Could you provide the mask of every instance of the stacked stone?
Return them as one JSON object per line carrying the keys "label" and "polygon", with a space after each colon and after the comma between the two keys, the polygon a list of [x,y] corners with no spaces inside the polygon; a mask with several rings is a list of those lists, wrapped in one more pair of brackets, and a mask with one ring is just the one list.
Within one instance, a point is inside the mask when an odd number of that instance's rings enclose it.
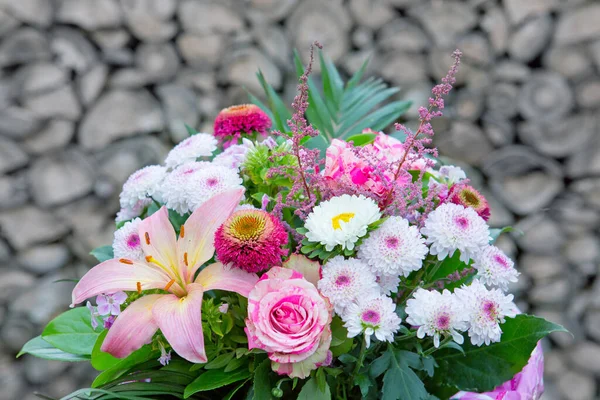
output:
{"label": "stacked stone", "polygon": [[[210,133],[213,118],[222,107],[248,101],[246,89],[259,96],[262,91],[254,73],[260,68],[269,82],[290,102],[297,84],[291,60],[294,47],[305,56],[309,45],[316,38],[347,76],[357,70],[365,59],[370,58],[368,74],[380,76],[403,89],[399,96],[423,105],[435,80],[445,75],[453,48],[460,47],[466,56],[444,119],[437,121],[435,142],[444,155],[471,168],[470,175],[491,201],[493,226],[513,225],[526,235],[505,235],[499,243],[516,259],[523,277],[515,288],[522,308],[563,324],[574,334],[550,337],[547,355],[547,399],[587,400],[599,396],[600,358],[600,149],[600,6],[595,0],[53,0],[0,0],[0,388],[0,400],[33,399],[33,389],[57,398],[89,382],[93,372],[88,368],[27,357],[14,361],[14,355],[27,339],[37,335],[47,321],[68,307],[71,283],[54,281],[77,278],[94,263],[88,253],[93,247],[111,243],[120,187],[129,174],[142,166],[161,162],[169,148],[187,135],[184,123]],[[414,106],[407,118],[416,119]]]}

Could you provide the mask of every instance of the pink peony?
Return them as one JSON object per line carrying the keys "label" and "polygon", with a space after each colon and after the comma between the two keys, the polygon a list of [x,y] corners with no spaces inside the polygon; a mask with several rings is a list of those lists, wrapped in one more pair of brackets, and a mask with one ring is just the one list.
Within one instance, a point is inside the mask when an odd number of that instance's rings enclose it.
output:
{"label": "pink peony", "polygon": [[261,277],[248,296],[248,315],[245,328],[249,343],[249,349],[258,348],[267,352],[272,364],[272,369],[279,374],[303,379],[309,376],[311,371],[331,359],[329,348],[331,341],[330,325],[332,318],[332,306],[326,298],[322,297],[315,286],[303,278],[302,274],[292,269],[274,267]]}
{"label": "pink peony", "polygon": [[226,148],[234,144],[237,144],[242,135],[253,135],[255,132],[260,135],[266,136],[271,126],[271,121],[268,115],[256,105],[252,104],[243,104],[229,107],[220,111],[215,120],[214,125],[214,135]]}
{"label": "pink peony", "polygon": [[280,265],[282,256],[286,255],[287,251],[284,247],[288,242],[288,235],[283,225],[279,219],[265,211],[254,209],[240,209],[232,214],[215,233],[215,247],[218,260],[224,264],[230,264],[234,267],[242,269],[248,272],[260,272],[273,266]]}
{"label": "pink peony", "polygon": [[459,185],[455,185],[451,188],[447,199],[452,203],[457,204],[474,209],[480,217],[481,216],[486,221],[488,221],[490,217],[490,208],[488,202],[482,194],[470,185],[461,184]]}
{"label": "pink peony", "polygon": [[527,365],[509,381],[495,388],[493,391],[484,393],[462,392],[457,393],[452,399],[469,400],[536,400],[540,398],[544,391],[543,375],[544,369],[544,361],[541,343],[538,343],[531,356]]}

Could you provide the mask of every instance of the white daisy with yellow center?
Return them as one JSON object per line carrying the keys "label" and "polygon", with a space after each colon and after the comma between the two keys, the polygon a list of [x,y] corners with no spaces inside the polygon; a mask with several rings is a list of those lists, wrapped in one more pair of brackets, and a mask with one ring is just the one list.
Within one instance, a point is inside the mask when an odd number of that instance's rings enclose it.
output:
{"label": "white daisy with yellow center", "polygon": [[323,202],[314,208],[305,221],[306,236],[309,241],[319,243],[324,246],[327,251],[333,250],[337,245],[341,245],[343,249],[353,250],[358,239],[366,235],[368,226],[381,218],[381,213],[376,202],[362,195],[349,195],[345,194]]}

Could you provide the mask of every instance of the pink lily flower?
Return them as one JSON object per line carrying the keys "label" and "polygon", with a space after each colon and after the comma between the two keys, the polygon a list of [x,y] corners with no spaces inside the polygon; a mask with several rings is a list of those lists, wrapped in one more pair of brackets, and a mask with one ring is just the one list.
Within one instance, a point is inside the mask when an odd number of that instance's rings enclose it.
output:
{"label": "pink lily flower", "polygon": [[243,188],[216,195],[193,212],[181,229],[178,238],[168,218],[168,213],[165,207],[141,222],[139,229],[145,260],[111,259],[96,266],[86,273],[75,287],[72,294],[72,307],[93,296],[121,291],[139,291],[153,289],[161,289],[170,293],[145,295],[132,303],[116,318],[103,343],[101,350],[122,359],[151,341],[154,334],[159,328],[176,353],[190,362],[199,363],[207,362],[202,328],[201,307],[204,292],[215,289],[231,291],[247,296],[258,280],[257,275],[216,263],[207,266],[194,278],[201,266],[214,255],[214,233],[237,207],[243,194]]}

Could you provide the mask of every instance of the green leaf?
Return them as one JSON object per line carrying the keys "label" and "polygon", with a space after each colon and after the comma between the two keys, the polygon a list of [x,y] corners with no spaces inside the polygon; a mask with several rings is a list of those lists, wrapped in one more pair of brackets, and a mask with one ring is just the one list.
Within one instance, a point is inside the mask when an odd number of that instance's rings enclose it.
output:
{"label": "green leaf", "polygon": [[457,271],[461,271],[469,266],[460,260],[460,251],[456,250],[452,257],[448,257],[444,259],[439,267],[435,273],[430,279],[431,282],[437,281],[437,280],[445,278]]}
{"label": "green leaf", "polygon": [[320,390],[318,386],[317,379],[312,376],[304,385],[301,390],[297,398],[299,400],[331,400],[331,394],[329,385],[325,384],[325,391]]}
{"label": "green leaf", "polygon": [[236,393],[249,381],[247,380],[243,382],[242,382],[234,387],[223,399],[224,400],[231,400]]}
{"label": "green leaf", "polygon": [[347,82],[346,89],[353,89],[361,80],[365,72],[367,67],[370,60],[371,59],[366,59],[363,63],[360,68],[356,71],[349,81]]}
{"label": "green leaf", "polygon": [[291,119],[292,114],[291,113],[271,85],[267,83],[263,73],[259,70],[257,76],[267,96],[269,104],[269,108],[272,110],[274,127],[281,132],[289,131],[289,128],[287,124],[287,120]]}
{"label": "green leaf", "polygon": [[413,370],[409,366],[406,354],[415,354],[404,351],[393,352],[391,345],[387,350],[390,354],[389,359],[390,361],[389,368],[386,372],[383,379],[382,400],[423,400],[427,398],[428,394],[423,383]]}
{"label": "green leaf", "polygon": [[106,245],[104,246],[98,247],[91,251],[90,254],[96,258],[99,262],[103,262],[111,259],[115,257],[114,256],[113,249],[111,245]]}
{"label": "green leaf", "polygon": [[184,125],[189,136],[192,136],[198,133],[196,129],[193,128],[187,124],[184,124]]}
{"label": "green leaf", "polygon": [[233,358],[235,354],[233,351],[228,353],[222,354],[218,356],[207,364],[206,364],[204,368],[208,370],[215,369],[220,369],[225,367]]}
{"label": "green leaf", "polygon": [[151,345],[145,345],[125,358],[120,360],[117,364],[99,374],[91,385],[95,388],[106,384],[128,372],[131,368],[150,360],[157,360],[160,355],[159,350],[152,350]]}
{"label": "green leaf", "polygon": [[78,307],[63,313],[51,321],[46,327],[42,333],[42,339],[59,349],[69,353],[90,356],[100,332],[96,332],[91,326],[91,320],[90,311],[85,307]]}
{"label": "green leaf", "polygon": [[267,357],[256,369],[254,375],[253,383],[254,395],[253,399],[258,400],[269,400],[274,398],[271,393],[272,385],[270,377],[271,369],[271,362]]}
{"label": "green leaf", "polygon": [[89,361],[89,357],[84,355],[71,354],[58,349],[49,343],[43,340],[41,336],[37,336],[27,342],[16,356],[18,358],[24,354],[29,354],[42,359],[62,361],[72,362],[83,361]]}
{"label": "green leaf", "polygon": [[351,136],[346,139],[347,142],[353,142],[354,146],[366,146],[364,145],[370,144],[374,142],[377,136],[376,134],[370,133],[366,133],[362,134],[358,134]]}
{"label": "green leaf", "polygon": [[108,332],[106,329],[101,332],[96,341],[92,351],[91,358],[91,363],[94,368],[99,371],[103,371],[112,367],[121,361],[121,360],[111,355],[100,350],[100,348]]}
{"label": "green leaf", "polygon": [[184,393],[184,398],[187,398],[196,393],[203,391],[213,390],[250,377],[251,373],[245,369],[240,369],[235,371],[226,373],[221,370],[211,370],[207,371],[201,375],[186,387]]}
{"label": "green leaf", "polygon": [[494,228],[490,229],[490,235],[491,239],[490,240],[490,244],[491,244],[495,243],[498,238],[501,234],[511,232],[516,230],[511,226],[505,226],[507,227],[499,228]]}
{"label": "green leaf", "polygon": [[479,347],[471,344],[465,334],[465,341],[463,345],[464,355],[452,349],[443,349],[436,352],[436,360],[440,366],[435,375],[442,378],[444,383],[455,387],[461,390],[483,392],[491,390],[496,386],[510,379],[526,365],[532,352],[540,339],[553,332],[568,332],[561,326],[537,317],[521,314],[513,318],[509,318],[501,326],[503,332],[501,342]]}

